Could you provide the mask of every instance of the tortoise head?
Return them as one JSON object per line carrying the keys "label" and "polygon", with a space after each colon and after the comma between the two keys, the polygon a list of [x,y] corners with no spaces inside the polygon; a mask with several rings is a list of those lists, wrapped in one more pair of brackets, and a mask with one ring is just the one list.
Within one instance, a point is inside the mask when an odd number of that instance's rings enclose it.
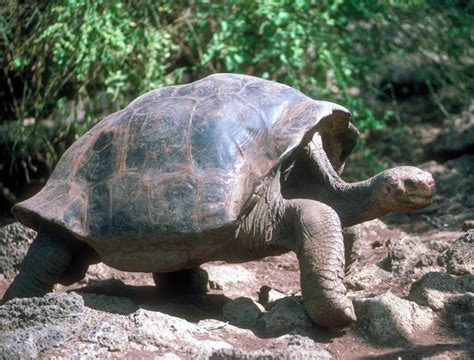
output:
{"label": "tortoise head", "polygon": [[435,182],[431,174],[418,168],[409,166],[403,166],[390,169],[385,171],[380,174],[381,186],[382,188],[379,194],[382,207],[389,211],[406,212],[421,209],[431,204],[435,188]]}

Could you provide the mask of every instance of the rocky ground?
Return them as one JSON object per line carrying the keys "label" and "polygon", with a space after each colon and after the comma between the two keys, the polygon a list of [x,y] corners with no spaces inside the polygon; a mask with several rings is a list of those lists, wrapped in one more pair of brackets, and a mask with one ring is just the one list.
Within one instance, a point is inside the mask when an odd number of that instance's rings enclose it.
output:
{"label": "rocky ground", "polygon": [[[0,306],[0,358],[87,358],[222,359],[414,359],[468,359],[474,357],[474,202],[474,155],[471,150],[474,144],[474,106],[448,123],[436,126],[420,123],[410,136],[414,143],[398,147],[400,154],[391,153],[391,157],[403,159],[409,149],[414,149],[412,162],[421,163],[421,167],[432,172],[437,182],[437,193],[433,205],[416,213],[392,216],[366,223],[357,264],[345,281],[354,303],[358,321],[348,328],[332,331],[315,326],[306,314],[299,295],[299,276],[297,258],[292,253],[243,264],[208,263],[204,267],[209,273],[211,290],[207,295],[171,297],[157,292],[150,274],[124,273],[99,264],[91,267],[84,281],[69,288],[58,286],[53,293],[41,298],[15,299]],[[14,276],[35,232],[14,223],[0,228],[0,297]],[[379,151],[386,151],[382,140]]]}
{"label": "rocky ground", "polygon": [[[354,300],[358,323],[337,332],[316,327],[308,317],[299,298],[298,269],[296,258],[290,254],[244,264],[211,263],[205,266],[210,275],[212,291],[204,296],[171,297],[156,292],[151,275],[122,273],[102,265],[92,266],[85,280],[71,289],[60,287],[43,298],[16,299],[0,306],[0,354],[5,358],[95,358],[230,359],[241,359],[398,358],[471,358],[474,354],[474,281],[473,270],[474,248],[474,231],[436,231],[429,235],[415,235],[388,228],[382,221],[372,221],[366,225],[365,238],[357,270],[347,277],[346,283]],[[1,228],[1,243],[29,243],[32,234],[17,223]],[[5,274],[0,287],[4,291],[21,257],[13,259],[2,254],[0,265]]]}

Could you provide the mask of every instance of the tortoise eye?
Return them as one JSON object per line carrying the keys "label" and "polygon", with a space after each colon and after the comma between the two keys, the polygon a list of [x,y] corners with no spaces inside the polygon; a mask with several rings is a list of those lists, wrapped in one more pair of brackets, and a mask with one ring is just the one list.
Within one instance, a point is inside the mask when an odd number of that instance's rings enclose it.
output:
{"label": "tortoise eye", "polygon": [[407,188],[411,188],[411,189],[416,187],[416,182],[414,180],[410,179],[406,179],[404,182],[405,187]]}

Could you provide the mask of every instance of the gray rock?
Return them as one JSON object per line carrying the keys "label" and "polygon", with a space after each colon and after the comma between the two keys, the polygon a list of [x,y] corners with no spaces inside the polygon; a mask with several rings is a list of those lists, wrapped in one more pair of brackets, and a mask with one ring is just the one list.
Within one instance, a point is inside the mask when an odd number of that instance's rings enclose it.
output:
{"label": "gray rock", "polygon": [[94,264],[90,265],[87,272],[85,278],[81,281],[84,283],[91,283],[99,281],[102,281],[110,279],[114,277],[113,271],[114,270],[103,263],[97,263],[99,264]]}
{"label": "gray rock", "polygon": [[84,318],[84,324],[81,331],[79,339],[73,339],[60,347],[66,357],[77,358],[105,358],[121,352],[131,350],[135,344],[130,341],[128,334],[137,332],[131,325],[131,321],[127,315],[138,309],[129,299],[109,296],[85,293],[81,293],[85,305]]}
{"label": "gray rock", "polygon": [[469,230],[453,242],[448,239],[442,241],[438,240],[434,240],[426,244],[421,242],[419,238],[415,236],[403,235],[392,242],[389,246],[387,261],[389,270],[394,274],[398,276],[409,276],[416,279],[420,278],[428,272],[433,271],[447,271],[455,275],[474,274],[474,230]]}
{"label": "gray rock", "polygon": [[42,353],[39,359],[58,360],[72,359],[76,360],[83,359],[106,359],[111,358],[111,354],[106,347],[101,347],[95,343],[84,342],[76,339],[72,339],[61,346],[53,348],[49,351]]}
{"label": "gray rock", "polygon": [[448,318],[452,326],[457,333],[471,340],[474,336],[474,292],[469,292],[456,297],[451,297],[448,304],[446,308],[446,313]]}
{"label": "gray rock", "polygon": [[455,332],[470,339],[474,334],[474,277],[471,275],[455,276],[444,273],[435,272],[427,274],[418,281],[412,284],[410,291],[409,298],[417,303],[428,306],[436,311],[440,311],[446,322]]}
{"label": "gray rock", "polygon": [[35,231],[24,226],[17,222],[1,227],[0,230],[0,274],[3,274],[7,278],[13,278],[18,273],[23,259],[28,249],[36,235]]}
{"label": "gray rock", "polygon": [[470,220],[465,220],[462,225],[462,230],[465,231],[472,229],[474,229],[474,220],[472,219],[468,219]]}
{"label": "gray rock", "polygon": [[241,297],[234,300],[228,301],[225,304],[223,308],[223,319],[234,325],[243,327],[250,328],[254,327],[257,323],[259,319],[265,311],[264,307],[260,304],[248,298],[244,297]]}
{"label": "gray rock", "polygon": [[436,311],[443,310],[451,298],[459,296],[466,292],[474,292],[474,278],[468,275],[457,277],[441,272],[430,272],[422,277],[421,279],[412,284],[408,298],[413,301],[421,305],[427,306]]}
{"label": "gray rock", "polygon": [[422,307],[413,302],[402,299],[389,292],[372,298],[364,298],[354,299],[354,304],[355,310],[358,320],[358,325],[363,327],[375,341],[384,344],[404,344],[411,340],[420,332],[428,330],[433,325],[435,318],[433,311],[431,309]]}
{"label": "gray rock", "polygon": [[424,170],[429,171],[433,174],[436,182],[436,193],[432,205],[426,209],[430,211],[425,218],[434,225],[438,227],[449,227],[458,230],[466,220],[470,220],[474,219],[474,154],[465,154],[454,159],[441,164],[434,162],[428,163]]}
{"label": "gray rock", "polygon": [[76,336],[81,330],[83,325],[84,305],[82,297],[74,293],[67,294],[63,293],[59,294],[50,293],[40,298],[13,299],[0,306],[0,354],[6,357],[10,356],[24,358],[36,358],[41,352],[63,344],[67,340]]}
{"label": "gray rock", "polygon": [[403,275],[412,268],[420,256],[428,252],[428,248],[423,244],[421,242],[418,237],[415,237],[404,234],[390,243],[388,250],[388,262],[390,271],[399,276]]}
{"label": "gray rock", "polygon": [[134,329],[133,333],[129,333],[129,340],[135,343],[150,346],[167,349],[174,351],[180,351],[187,348],[189,353],[198,354],[203,354],[224,348],[231,349],[231,345],[217,337],[213,337],[210,333],[199,326],[183,319],[155,311],[151,311],[143,309],[140,309],[129,316]]}
{"label": "gray rock", "polygon": [[446,250],[452,242],[453,239],[450,237],[446,237],[446,238],[439,240],[433,240],[428,242],[428,247],[432,250],[436,251],[436,252],[440,253]]}
{"label": "gray rock", "polygon": [[167,353],[162,354],[164,355],[154,357],[153,359],[156,360],[181,360],[181,357],[173,353],[169,352]]}
{"label": "gray rock", "polygon": [[90,308],[114,314],[129,315],[139,309],[136,304],[128,298],[122,297],[109,296],[101,294],[86,293],[82,293],[81,296],[83,297],[85,305]]}
{"label": "gray rock", "polygon": [[291,360],[306,360],[331,359],[332,355],[320,345],[317,344],[312,340],[304,336],[298,335],[292,335],[289,340],[287,346],[283,348],[270,351],[265,349],[263,350],[249,351],[234,349],[224,349],[213,352],[209,357],[210,360]]}
{"label": "gray rock", "polygon": [[412,277],[419,278],[427,272],[436,269],[437,258],[439,254],[436,250],[431,249],[426,245],[416,236],[411,236],[404,234],[393,241],[388,248],[388,257],[387,261],[389,270],[396,276],[405,276],[409,275]]}
{"label": "gray rock", "polygon": [[353,290],[365,290],[370,289],[379,284],[393,279],[394,278],[393,274],[382,269],[378,266],[374,264],[371,264],[360,269],[360,270],[349,275],[345,278],[344,282],[347,288]]}
{"label": "gray rock", "polygon": [[358,265],[362,252],[362,242],[364,230],[364,224],[358,224],[353,226],[344,228],[343,231],[343,235],[345,251],[345,270],[346,274],[351,274],[357,270]]}
{"label": "gray rock", "polygon": [[291,336],[288,342],[286,353],[288,353],[288,359],[331,359],[332,355],[325,349],[320,345],[316,344],[316,343],[308,337],[301,335],[296,334]]}
{"label": "gray rock", "polygon": [[427,151],[430,157],[435,157],[444,158],[448,156],[454,157],[456,155],[469,152],[468,149],[474,145],[474,100],[466,111],[464,111],[457,116],[446,118],[440,133],[437,136],[428,146]]}
{"label": "gray rock", "polygon": [[124,350],[128,342],[128,335],[124,329],[109,322],[105,321],[98,324],[93,328],[83,332],[81,339],[82,340],[87,342],[96,343],[103,347],[107,348],[110,351],[117,351]]}
{"label": "gray rock", "polygon": [[283,298],[287,296],[287,295],[277,290],[271,288],[267,286],[263,286],[260,288],[259,295],[259,302],[265,306],[270,305],[276,301]]}
{"label": "gray rock", "polygon": [[259,322],[262,325],[266,332],[273,334],[287,333],[293,329],[300,328],[306,328],[314,326],[314,324],[307,313],[300,298],[294,297],[287,297],[277,301],[273,307],[266,314],[262,316]]}
{"label": "gray rock", "polygon": [[250,330],[240,328],[232,325],[227,322],[222,321],[214,319],[204,319],[199,321],[197,325],[202,329],[208,331],[213,331],[222,329],[229,330],[231,330],[229,332],[236,334],[241,334],[248,335],[252,333]]}
{"label": "gray rock", "polygon": [[452,243],[447,250],[444,251],[438,258],[438,262],[445,267],[448,272],[455,275],[474,274],[474,229],[472,229],[467,231]]}
{"label": "gray rock", "polygon": [[238,288],[238,285],[243,284],[248,284],[256,281],[256,279],[254,274],[243,266],[239,264],[229,264],[221,263],[217,264],[213,263],[203,264],[202,268],[209,274],[209,282],[211,289],[225,290],[227,296],[232,297],[242,295]]}

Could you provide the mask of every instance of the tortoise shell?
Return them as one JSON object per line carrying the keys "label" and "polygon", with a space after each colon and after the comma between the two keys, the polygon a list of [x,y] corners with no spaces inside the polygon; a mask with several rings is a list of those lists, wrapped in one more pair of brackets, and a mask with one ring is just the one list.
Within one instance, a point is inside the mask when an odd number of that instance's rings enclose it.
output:
{"label": "tortoise shell", "polygon": [[[237,222],[245,205],[262,182],[274,175],[276,167],[314,130],[323,133],[329,157],[338,166],[344,157],[338,140],[350,124],[348,110],[332,103],[313,100],[291,87],[251,76],[228,74],[215,74],[190,84],[165,87],[151,91],[137,98],[124,109],[106,117],[74,143],[62,156],[44,188],[33,197],[16,205],[13,210],[19,221],[35,229],[43,225],[54,225],[89,243],[120,242],[124,239],[144,240],[179,234],[196,235]],[[333,136],[332,128],[340,128],[339,133]]]}

